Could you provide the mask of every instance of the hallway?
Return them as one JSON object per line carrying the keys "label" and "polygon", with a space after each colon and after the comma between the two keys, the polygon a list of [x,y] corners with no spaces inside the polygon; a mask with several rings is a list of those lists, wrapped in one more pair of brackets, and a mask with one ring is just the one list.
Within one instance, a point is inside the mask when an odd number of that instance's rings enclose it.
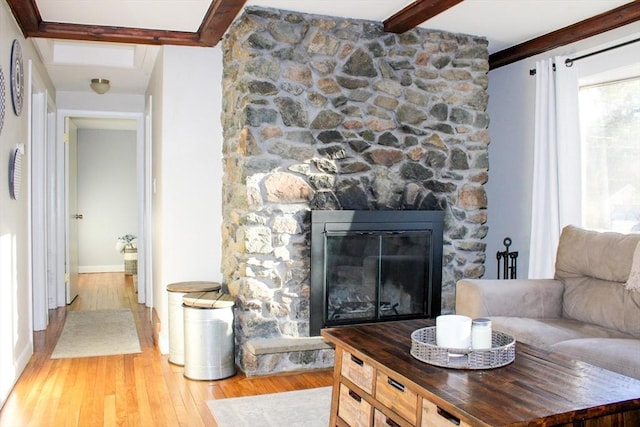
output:
{"label": "hallway", "polygon": [[[168,356],[160,354],[154,344],[148,309],[137,303],[132,277],[119,273],[80,274],[79,295],[70,306],[49,311],[50,321],[48,330],[34,333],[34,354],[0,413],[0,426],[14,427],[29,426],[110,426],[120,425],[143,426],[214,426],[215,422],[206,404],[205,400],[327,386],[332,384],[332,370],[327,370],[304,373],[248,378],[241,373],[229,379],[217,381],[194,381],[183,378],[183,368],[168,363]],[[142,351],[136,354],[68,359],[50,359],[51,354],[62,331],[67,310],[113,310],[130,308],[134,314]]]}

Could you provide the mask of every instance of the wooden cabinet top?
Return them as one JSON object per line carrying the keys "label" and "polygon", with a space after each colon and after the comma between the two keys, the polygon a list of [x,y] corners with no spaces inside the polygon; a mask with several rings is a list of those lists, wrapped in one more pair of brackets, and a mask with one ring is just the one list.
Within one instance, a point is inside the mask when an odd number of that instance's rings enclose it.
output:
{"label": "wooden cabinet top", "polygon": [[410,353],[412,332],[417,329],[434,325],[434,320],[409,320],[323,329],[321,333],[323,337],[337,346],[361,357],[368,363],[409,384],[422,395],[445,410],[456,413],[474,425],[509,426],[542,424],[549,425],[567,423],[585,416],[596,417],[640,408],[640,381],[587,364],[557,355],[517,342],[515,361],[504,367],[485,370],[460,370],[436,367],[415,359]]}

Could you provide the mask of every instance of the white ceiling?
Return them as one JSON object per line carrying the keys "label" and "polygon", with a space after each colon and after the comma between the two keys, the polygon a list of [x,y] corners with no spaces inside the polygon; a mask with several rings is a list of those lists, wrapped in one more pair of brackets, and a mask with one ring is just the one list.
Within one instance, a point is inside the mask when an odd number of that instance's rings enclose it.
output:
{"label": "white ceiling", "polygon": [[193,32],[197,30],[212,0],[91,0],[35,0],[43,21],[51,22],[85,24],[90,25],[115,26],[154,29],[161,29]]}
{"label": "white ceiling", "polygon": [[[488,39],[490,54],[620,6],[631,0],[466,0],[422,24],[421,27],[459,33],[483,36]],[[105,78],[111,81],[111,93],[144,94],[159,47],[154,46],[65,41],[61,40],[33,39],[57,90],[68,91],[89,91],[90,78]],[[212,0],[35,0],[43,21],[184,31],[196,32]],[[409,4],[413,0],[248,0],[246,5],[277,8],[308,13],[368,20],[383,21]]]}
{"label": "white ceiling", "polygon": [[144,94],[159,50],[159,46],[118,44],[35,38],[33,40],[50,77],[57,91],[91,91],[89,84],[92,78],[105,78],[111,81],[111,93]]}

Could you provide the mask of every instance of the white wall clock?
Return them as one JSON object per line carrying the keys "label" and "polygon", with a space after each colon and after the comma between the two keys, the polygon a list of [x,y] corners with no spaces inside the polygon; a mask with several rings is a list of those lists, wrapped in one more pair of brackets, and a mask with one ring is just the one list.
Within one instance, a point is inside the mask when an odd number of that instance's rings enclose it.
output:
{"label": "white wall clock", "polygon": [[12,153],[12,156],[10,160],[9,177],[9,183],[10,195],[12,199],[17,200],[19,196],[21,188],[22,174],[22,155],[24,152],[24,147],[21,143]]}
{"label": "white wall clock", "polygon": [[11,53],[11,66],[10,71],[11,87],[12,101],[14,113],[19,116],[22,110],[24,94],[24,73],[21,47],[18,40],[14,40],[13,43]]}

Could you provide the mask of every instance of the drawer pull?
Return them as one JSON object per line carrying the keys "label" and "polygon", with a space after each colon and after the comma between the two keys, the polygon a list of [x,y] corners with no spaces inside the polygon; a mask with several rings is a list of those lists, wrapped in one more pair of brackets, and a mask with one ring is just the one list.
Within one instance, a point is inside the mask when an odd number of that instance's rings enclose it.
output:
{"label": "drawer pull", "polygon": [[351,359],[352,361],[360,366],[363,366],[363,360],[360,359],[352,355],[351,354]]}
{"label": "drawer pull", "polygon": [[349,393],[349,396],[358,402],[361,402],[362,398],[357,394],[354,392],[350,390],[349,389],[348,395]]}
{"label": "drawer pull", "polygon": [[401,427],[400,425],[388,417],[384,417],[386,418],[385,421],[386,425],[393,427]]}
{"label": "drawer pull", "polygon": [[452,423],[456,425],[460,425],[460,419],[456,417],[450,413],[444,410],[439,407],[437,407],[437,412],[438,414]]}
{"label": "drawer pull", "polygon": [[405,388],[405,386],[398,382],[390,378],[388,378],[388,384],[400,391],[403,392],[404,392]]}

